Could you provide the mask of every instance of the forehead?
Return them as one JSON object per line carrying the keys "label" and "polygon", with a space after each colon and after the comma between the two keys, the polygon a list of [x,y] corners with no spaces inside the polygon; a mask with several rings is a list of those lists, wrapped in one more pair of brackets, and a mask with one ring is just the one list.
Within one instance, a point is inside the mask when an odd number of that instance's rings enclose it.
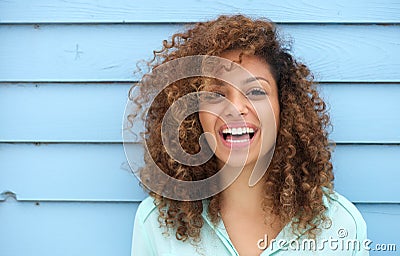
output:
{"label": "forehead", "polygon": [[223,61],[210,67],[214,70],[212,74],[213,78],[203,78],[203,85],[204,89],[212,89],[218,87],[226,87],[226,85],[230,85],[234,87],[241,88],[246,87],[246,85],[253,85],[257,83],[263,87],[269,86],[270,87],[276,88],[276,82],[269,66],[264,60],[257,56],[251,55],[252,56],[246,55],[238,56],[241,54],[234,52],[236,53],[226,53],[221,56]]}
{"label": "forehead", "polygon": [[218,68],[218,75],[222,80],[240,82],[245,81],[250,82],[254,81],[253,77],[262,78],[272,84],[276,83],[274,74],[273,70],[266,60],[265,60],[259,56],[253,55],[248,55],[242,54],[242,52],[238,50],[233,51],[225,52],[219,57],[226,59],[225,60],[222,66]]}

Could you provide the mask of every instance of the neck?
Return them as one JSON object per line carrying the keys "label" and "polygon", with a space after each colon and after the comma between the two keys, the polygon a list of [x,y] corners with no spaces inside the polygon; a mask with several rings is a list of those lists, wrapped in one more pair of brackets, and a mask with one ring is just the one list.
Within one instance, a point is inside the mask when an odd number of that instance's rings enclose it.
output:
{"label": "neck", "polygon": [[263,184],[262,180],[253,186],[249,186],[249,179],[251,174],[253,170],[253,166],[247,166],[243,168],[243,169],[238,178],[227,188],[221,193],[222,199],[221,204],[222,210],[227,209],[237,209],[235,210],[241,209],[248,212],[259,212],[262,208],[262,204],[264,196],[263,188]]}

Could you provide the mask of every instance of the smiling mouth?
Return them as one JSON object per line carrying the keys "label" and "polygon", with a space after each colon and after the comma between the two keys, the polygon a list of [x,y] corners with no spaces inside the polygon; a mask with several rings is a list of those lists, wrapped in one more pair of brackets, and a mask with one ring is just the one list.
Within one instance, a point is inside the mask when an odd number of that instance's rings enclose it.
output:
{"label": "smiling mouth", "polygon": [[220,134],[223,140],[224,144],[226,144],[229,146],[239,146],[246,145],[250,144],[255,135],[257,131],[257,129],[252,127],[244,126],[240,127],[236,127],[232,128],[228,127],[223,128],[220,130]]}

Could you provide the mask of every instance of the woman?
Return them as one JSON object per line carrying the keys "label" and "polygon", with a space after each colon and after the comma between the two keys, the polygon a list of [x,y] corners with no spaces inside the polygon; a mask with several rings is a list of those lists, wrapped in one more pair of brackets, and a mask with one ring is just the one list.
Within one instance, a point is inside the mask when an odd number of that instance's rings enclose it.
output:
{"label": "woman", "polygon": [[[141,203],[136,214],[133,238],[132,255],[282,255],[369,255],[364,242],[366,238],[366,225],[358,210],[346,199],[333,191],[333,177],[330,150],[326,130],[329,120],[324,103],[317,92],[308,68],[294,59],[279,39],[274,24],[262,19],[254,20],[241,15],[222,16],[212,21],[198,23],[184,32],[173,35],[170,42],[164,42],[162,51],[155,52],[154,60],[150,64],[153,71],[162,65],[190,56],[215,56],[218,63],[207,77],[188,76],[184,79],[174,79],[156,95],[154,90],[157,78],[144,79],[135,102],[139,108],[147,110],[145,140],[148,151],[145,157],[146,164],[141,171],[141,181],[147,189],[151,189],[150,196]],[[179,139],[177,143],[190,155],[195,155],[205,148],[200,145],[203,137],[214,154],[201,164],[190,164],[174,159],[172,150],[168,150],[168,126],[163,121],[170,108],[184,96],[193,93],[198,95],[197,113],[186,113],[177,127]],[[184,197],[170,197],[162,191],[174,191],[179,195],[179,190],[167,189],[169,182],[156,183],[161,176],[153,168],[159,168],[164,173],[177,180],[193,182],[205,180],[218,174],[222,168],[224,175],[218,179],[219,184],[228,184],[213,190],[204,198],[196,197],[194,201]],[[158,72],[169,75],[177,72]],[[201,187],[200,191],[208,191],[206,187]]]}

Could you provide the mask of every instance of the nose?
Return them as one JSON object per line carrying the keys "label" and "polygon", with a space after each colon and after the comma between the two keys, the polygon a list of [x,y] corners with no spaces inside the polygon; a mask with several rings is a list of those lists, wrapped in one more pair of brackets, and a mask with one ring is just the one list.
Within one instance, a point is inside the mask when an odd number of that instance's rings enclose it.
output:
{"label": "nose", "polygon": [[228,101],[224,110],[225,117],[226,116],[235,117],[244,116],[248,114],[249,110],[249,101],[245,95],[240,90],[236,89],[230,91],[228,98],[227,96]]}

